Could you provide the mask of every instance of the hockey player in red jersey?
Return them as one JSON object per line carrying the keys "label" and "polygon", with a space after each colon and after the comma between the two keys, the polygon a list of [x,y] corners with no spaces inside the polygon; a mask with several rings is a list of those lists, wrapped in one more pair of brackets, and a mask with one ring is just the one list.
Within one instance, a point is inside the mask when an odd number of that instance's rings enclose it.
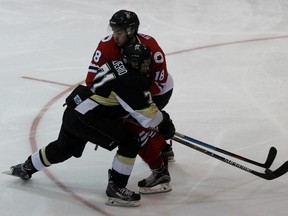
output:
{"label": "hockey player in red jersey", "polygon": [[[138,17],[133,11],[121,10],[114,14],[110,20],[109,24],[114,34],[107,36],[100,41],[91,61],[86,79],[87,86],[91,85],[97,73],[98,68],[107,61],[120,59],[123,48],[129,44],[140,43],[149,47],[152,53],[152,60],[150,64],[150,70],[148,71],[150,84],[150,90],[153,100],[161,111],[168,103],[173,91],[173,79],[167,70],[165,55],[155,39],[148,35],[138,33],[139,24],[140,24]],[[143,147],[139,154],[148,165],[152,171],[152,175],[145,180],[139,182],[140,192],[146,193],[163,192],[171,190],[170,186],[168,189],[164,183],[171,180],[163,177],[162,180],[158,178],[160,173],[163,171],[163,164],[168,160],[174,161],[174,153],[171,145],[167,144],[161,135],[150,132],[145,132],[140,128],[134,125],[128,123],[128,127],[132,128],[142,136],[142,145]],[[153,191],[151,188],[158,185],[162,185],[161,189]],[[160,152],[163,157],[159,159],[156,155]],[[141,188],[145,188],[142,191]]]}
{"label": "hockey player in red jersey", "polygon": [[[100,41],[91,61],[86,79],[87,86],[91,85],[93,81],[99,67],[108,61],[115,60],[119,60],[121,57],[121,52],[122,48],[128,44],[135,43],[140,43],[150,48],[152,55],[152,60],[150,65],[150,69],[149,76],[151,86],[150,90],[153,97],[162,96],[166,94],[171,96],[172,91],[173,87],[173,81],[172,76],[168,73],[166,63],[165,55],[161,48],[153,37],[146,35],[138,33],[139,24],[139,20],[137,16],[134,12],[124,10],[120,10],[114,14],[110,20],[110,25],[112,29],[113,34],[106,37]],[[168,103],[169,97],[161,103],[164,105],[157,107],[162,108]]]}

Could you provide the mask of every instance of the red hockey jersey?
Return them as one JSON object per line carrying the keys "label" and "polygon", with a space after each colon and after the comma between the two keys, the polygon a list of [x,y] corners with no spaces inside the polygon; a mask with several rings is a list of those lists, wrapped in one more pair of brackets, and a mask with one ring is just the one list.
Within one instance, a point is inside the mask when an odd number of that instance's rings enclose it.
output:
{"label": "red hockey jersey", "polygon": [[[150,65],[150,83],[151,87],[150,90],[152,95],[162,94],[173,88],[173,84],[172,77],[168,74],[165,57],[164,53],[154,38],[150,36],[138,33],[136,37],[139,42],[145,45],[150,48],[153,58]],[[89,67],[86,79],[86,85],[91,85],[97,72],[97,69],[105,63],[109,61],[117,60],[121,60],[121,48],[117,46],[113,38],[113,35],[109,35],[100,41],[96,50],[95,51]]]}

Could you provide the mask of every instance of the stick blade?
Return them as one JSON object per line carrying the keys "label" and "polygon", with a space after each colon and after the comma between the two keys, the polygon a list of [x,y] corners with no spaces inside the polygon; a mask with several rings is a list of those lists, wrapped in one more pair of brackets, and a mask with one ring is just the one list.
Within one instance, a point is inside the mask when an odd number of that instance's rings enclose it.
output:
{"label": "stick blade", "polygon": [[268,180],[272,180],[281,176],[288,172],[288,161],[286,161],[286,162],[279,167],[279,168],[274,171],[269,170],[271,169],[266,169],[265,171],[266,175],[266,179]]}
{"label": "stick blade", "polygon": [[275,147],[271,147],[270,149],[265,163],[264,162],[264,167],[268,169],[269,167],[270,169],[270,167],[274,161],[276,157],[277,153],[277,149]]}

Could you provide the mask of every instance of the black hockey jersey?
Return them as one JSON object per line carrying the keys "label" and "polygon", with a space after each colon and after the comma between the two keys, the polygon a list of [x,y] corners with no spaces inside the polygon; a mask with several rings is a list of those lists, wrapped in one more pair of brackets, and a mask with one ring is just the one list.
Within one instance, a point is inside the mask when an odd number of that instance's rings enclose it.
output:
{"label": "black hockey jersey", "polygon": [[163,119],[162,113],[158,110],[157,106],[153,103],[148,79],[145,74],[142,74],[138,71],[134,71],[134,69],[127,69],[124,65],[122,61],[111,61],[103,65],[99,68],[92,84],[89,88],[81,85],[76,88],[66,99],[66,104],[71,108],[75,109],[83,120],[88,123],[97,120],[100,116],[105,116],[113,118],[118,118],[123,117],[129,114],[145,128],[152,127],[156,127]]}

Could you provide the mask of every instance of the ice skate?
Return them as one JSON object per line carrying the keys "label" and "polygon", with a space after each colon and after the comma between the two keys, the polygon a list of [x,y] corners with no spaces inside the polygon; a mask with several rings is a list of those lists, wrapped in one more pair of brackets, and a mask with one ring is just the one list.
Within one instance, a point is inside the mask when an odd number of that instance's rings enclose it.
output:
{"label": "ice skate", "polygon": [[106,194],[108,197],[108,198],[106,202],[107,205],[125,207],[136,207],[140,205],[140,203],[139,201],[141,198],[140,194],[138,194],[126,188],[121,188],[115,185],[113,181],[111,179],[111,171],[109,168],[108,173],[108,185],[106,190]]}
{"label": "ice skate", "polygon": [[138,182],[139,190],[140,193],[143,194],[147,194],[162,193],[171,191],[172,189],[170,185],[171,178],[170,177],[167,167],[162,166],[161,168],[154,170],[152,170],[152,174],[149,177]]}
{"label": "ice skate", "polygon": [[26,161],[25,163],[20,164],[13,166],[10,167],[10,170],[3,172],[5,174],[10,175],[21,178],[23,180],[27,180],[31,178],[33,173],[37,172],[36,171],[32,164],[31,158],[29,157]]}
{"label": "ice skate", "polygon": [[138,194],[126,188],[120,188],[116,186],[113,182],[109,182],[108,187],[107,185],[106,193],[108,197],[107,201],[106,202],[107,205],[115,206],[130,207],[136,207],[140,205],[140,203],[139,201],[141,198],[140,194]]}

